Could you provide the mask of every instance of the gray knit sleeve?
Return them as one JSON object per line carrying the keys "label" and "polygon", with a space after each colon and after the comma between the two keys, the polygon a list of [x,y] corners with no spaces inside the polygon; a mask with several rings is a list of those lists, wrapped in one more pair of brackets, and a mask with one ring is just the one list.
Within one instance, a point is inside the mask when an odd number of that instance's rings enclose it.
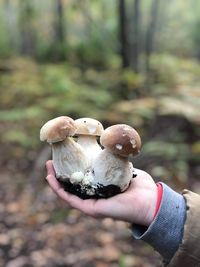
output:
{"label": "gray knit sleeve", "polygon": [[177,193],[169,187],[163,183],[161,183],[163,188],[163,192],[161,204],[157,214],[154,220],[148,228],[140,225],[135,225],[137,224],[132,225],[132,229],[134,238],[137,239],[143,240],[149,244],[157,251],[161,254],[165,262],[169,263],[179,246],[181,242],[183,234],[183,229],[185,221],[186,213],[186,206],[185,201],[182,195]]}

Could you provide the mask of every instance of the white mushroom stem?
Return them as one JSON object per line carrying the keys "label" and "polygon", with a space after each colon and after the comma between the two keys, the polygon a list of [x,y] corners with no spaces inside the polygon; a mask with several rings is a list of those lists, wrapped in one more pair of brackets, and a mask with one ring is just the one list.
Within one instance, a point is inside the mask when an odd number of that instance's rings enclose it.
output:
{"label": "white mushroom stem", "polygon": [[68,179],[73,183],[79,182],[84,178],[84,174],[86,170],[88,167],[88,161],[84,151],[80,145],[75,142],[72,138],[68,137],[63,141],[55,143],[52,144],[53,159],[53,163],[55,170],[57,178],[59,178],[63,180]]}
{"label": "white mushroom stem", "polygon": [[95,184],[100,184],[104,186],[111,185],[115,185],[119,187],[121,191],[121,192],[125,191],[128,187],[132,177],[132,169],[133,171],[132,165],[128,160],[128,158],[118,156],[113,154],[106,149],[104,149],[99,153],[94,162],[93,165],[94,174],[95,180],[94,179]]}
{"label": "white mushroom stem", "polygon": [[78,135],[77,143],[83,148],[86,155],[87,155],[88,159],[90,162],[91,165],[94,159],[99,153],[102,150],[100,146],[97,142],[96,136],[90,135]]}

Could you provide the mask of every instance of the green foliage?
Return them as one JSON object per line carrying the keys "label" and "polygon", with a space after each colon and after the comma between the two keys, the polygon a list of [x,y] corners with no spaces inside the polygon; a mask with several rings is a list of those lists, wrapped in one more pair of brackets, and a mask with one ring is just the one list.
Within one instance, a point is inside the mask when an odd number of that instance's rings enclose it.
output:
{"label": "green foliage", "polygon": [[190,37],[192,41],[192,50],[191,54],[195,56],[199,59],[200,59],[200,35],[199,30],[200,24],[200,20],[199,15],[198,17],[194,17],[193,20],[190,25],[191,29],[190,27]]}
{"label": "green foliage", "polygon": [[149,141],[149,142],[143,145],[143,150],[146,155],[150,157],[150,156],[155,155],[153,156],[161,157],[167,160],[171,160],[172,161],[178,158],[181,160],[187,160],[190,156],[190,151],[189,146],[185,145],[186,144],[181,144],[169,142],[159,141]]}
{"label": "green foliage", "polygon": [[119,267],[126,267],[127,266],[125,262],[124,255],[121,255],[120,259],[119,260]]}
{"label": "green foliage", "polygon": [[125,69],[122,74],[122,82],[126,85],[129,90],[133,90],[141,87],[144,82],[145,78],[142,74],[138,74],[133,71],[134,70],[129,69]]}
{"label": "green foliage", "polygon": [[[1,108],[0,113],[1,129],[0,134],[1,144],[13,146],[12,157],[23,157],[30,149],[35,151],[40,149],[42,145],[39,139],[39,129],[46,121],[60,115],[68,115],[74,118],[83,117],[94,117],[108,124],[119,123],[127,123],[137,128],[142,136],[143,143],[142,154],[151,159],[155,159],[155,165],[151,166],[151,172],[154,176],[165,177],[175,176],[183,182],[187,177],[189,162],[199,165],[199,144],[195,138],[200,134],[197,130],[200,106],[197,96],[199,93],[198,89],[200,68],[196,62],[185,60],[177,60],[179,67],[178,71],[174,74],[174,84],[172,88],[164,78],[160,79],[159,83],[165,90],[155,97],[154,92],[151,97],[143,97],[122,101],[119,94],[122,84],[128,91],[137,90],[135,85],[142,86],[143,79],[128,70],[122,72],[116,69],[100,71],[90,68],[85,71],[68,63],[52,64],[39,64],[27,59],[15,59],[1,62],[0,66],[4,66],[8,71],[4,72],[0,77],[1,98],[0,103]],[[166,132],[160,132],[160,138],[151,139],[148,135],[148,130],[152,131],[160,117],[165,121],[165,116],[171,116],[172,128]],[[190,121],[192,133],[179,130],[173,121],[176,117]],[[154,71],[159,72],[159,64],[155,65]],[[188,143],[189,138],[194,141]],[[155,132],[159,132],[159,123],[158,128]]]}
{"label": "green foliage", "polygon": [[54,224],[55,224],[65,221],[67,217],[69,212],[67,211],[66,213],[66,210],[62,210],[62,209],[60,210],[55,210],[51,213],[50,222]]}
{"label": "green foliage", "polygon": [[21,109],[15,109],[5,110],[1,110],[0,113],[1,121],[12,121],[17,122],[15,121],[29,120],[33,119],[39,116],[42,116],[42,110],[40,107],[36,106],[31,106],[33,107],[25,107]]}
{"label": "green foliage", "polygon": [[26,147],[28,148],[36,146],[37,144],[34,139],[30,139],[30,138],[26,133],[22,131],[22,129],[12,129],[7,132],[3,134],[2,135],[2,140],[3,138],[4,142],[9,143],[16,144],[16,143],[26,148]]}
{"label": "green foliage", "polygon": [[12,55],[13,52],[10,46],[9,39],[9,35],[8,37],[7,31],[8,29],[6,24],[4,20],[3,19],[3,13],[1,9],[0,10],[0,37],[1,35],[0,42],[0,58],[7,58]]}
{"label": "green foliage", "polygon": [[107,108],[113,100],[108,89],[104,83],[100,84],[93,79],[90,75],[98,76],[96,72],[92,73],[87,72],[84,79],[79,69],[66,64],[52,65],[54,64],[43,65],[39,65],[29,60],[16,59],[7,63],[8,67],[12,63],[12,70],[4,74],[0,78],[0,87],[7,90],[1,90],[0,106],[1,104],[0,117],[1,122],[5,124],[6,132],[2,130],[0,134],[2,142],[7,143],[17,143],[26,147],[32,147],[40,144],[38,137],[40,128],[44,122],[56,116],[65,115],[70,115],[75,118],[84,116],[95,117],[98,119],[102,119]]}
{"label": "green foliage", "polygon": [[180,68],[180,60],[177,58],[171,55],[167,54],[163,54],[157,55],[159,54],[153,54],[151,58],[151,62],[152,78],[154,79],[154,83],[157,84],[164,84],[165,86],[172,87],[176,84],[177,73]]}

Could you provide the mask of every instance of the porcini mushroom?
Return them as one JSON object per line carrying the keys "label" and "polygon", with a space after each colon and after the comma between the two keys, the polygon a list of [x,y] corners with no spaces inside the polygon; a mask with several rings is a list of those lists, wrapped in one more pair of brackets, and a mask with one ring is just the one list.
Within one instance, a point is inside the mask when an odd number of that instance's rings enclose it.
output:
{"label": "porcini mushroom", "polygon": [[75,121],[75,125],[77,129],[75,133],[77,137],[77,143],[81,145],[83,148],[91,164],[93,160],[96,156],[102,149],[98,143],[97,142],[97,137],[101,136],[101,133],[102,135],[104,129],[102,125],[98,120],[90,118],[81,118],[76,120]]}
{"label": "porcini mushroom", "polygon": [[117,124],[107,128],[101,136],[100,141],[101,145],[107,149],[112,153],[123,157],[127,157],[130,155],[136,155],[140,152],[141,146],[141,139],[137,131],[132,127],[128,125],[124,124]]}
{"label": "porcini mushroom", "polygon": [[128,125],[122,124],[118,124],[107,128],[103,133],[100,138],[100,142],[104,149],[99,153],[95,159],[93,166],[95,177],[95,182],[98,186],[99,190],[99,194],[105,197],[114,194],[125,191],[128,187],[133,176],[133,167],[131,162],[129,162],[128,157],[130,155],[135,155],[139,153],[141,146],[141,140],[139,135],[135,129]]}
{"label": "porcini mushroom", "polygon": [[61,181],[65,181],[69,180],[72,183],[79,183],[84,177],[85,170],[88,168],[88,162],[87,158],[83,149],[79,144],[75,142],[71,136],[75,135],[76,129],[75,121],[71,118],[66,116],[62,116],[56,118],[49,121],[43,125],[40,131],[40,141],[47,141],[52,147],[52,154],[54,168],[56,173],[56,177]]}

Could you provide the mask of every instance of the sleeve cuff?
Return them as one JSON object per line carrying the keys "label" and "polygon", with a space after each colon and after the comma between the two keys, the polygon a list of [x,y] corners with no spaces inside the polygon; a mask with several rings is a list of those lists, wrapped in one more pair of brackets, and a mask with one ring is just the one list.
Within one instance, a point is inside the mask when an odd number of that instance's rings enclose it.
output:
{"label": "sleeve cuff", "polygon": [[163,188],[163,194],[161,203],[157,214],[154,220],[148,228],[140,225],[135,225],[137,224],[132,225],[132,229],[134,238],[137,239],[143,240],[151,245],[155,250],[159,252],[167,263],[169,262],[175,253],[179,246],[181,242],[183,234],[183,229],[185,220],[186,212],[186,206],[185,201],[182,195],[177,193],[169,187],[163,183],[161,183]]}

